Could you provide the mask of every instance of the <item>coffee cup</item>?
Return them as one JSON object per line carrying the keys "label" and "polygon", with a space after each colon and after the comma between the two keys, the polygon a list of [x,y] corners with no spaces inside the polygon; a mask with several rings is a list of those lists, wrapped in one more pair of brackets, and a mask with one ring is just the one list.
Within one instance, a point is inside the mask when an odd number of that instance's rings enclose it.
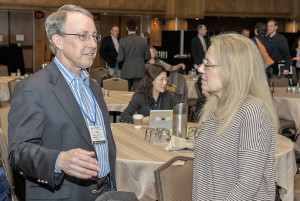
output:
{"label": "coffee cup", "polygon": [[143,124],[143,115],[141,114],[134,114],[133,116],[134,128],[137,129],[141,129]]}

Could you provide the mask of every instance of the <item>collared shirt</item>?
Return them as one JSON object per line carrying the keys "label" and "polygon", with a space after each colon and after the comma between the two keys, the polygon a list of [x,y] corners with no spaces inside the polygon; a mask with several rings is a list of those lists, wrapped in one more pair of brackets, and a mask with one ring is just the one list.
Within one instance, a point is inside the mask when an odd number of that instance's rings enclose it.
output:
{"label": "collared shirt", "polygon": [[111,35],[113,43],[115,47],[117,53],[119,50],[119,43],[117,38],[112,35]]}
{"label": "collared shirt", "polygon": [[[87,127],[92,126],[94,122],[96,126],[102,126],[106,140],[105,143],[94,144],[95,149],[98,159],[98,164],[100,168],[98,175],[99,178],[103,177],[110,173],[110,169],[108,153],[108,146],[105,127],[104,121],[103,117],[102,112],[89,86],[89,73],[85,70],[81,70],[80,74],[81,75],[77,76],[73,73],[66,67],[55,57],[54,61],[58,67],[60,71],[64,77],[74,96],[78,104],[79,105]],[[58,174],[61,170],[57,166],[58,159],[57,160],[55,170]],[[96,118],[95,115],[95,106],[96,108]],[[58,158],[60,157],[59,154]]]}
{"label": "collared shirt", "polygon": [[204,44],[204,48],[203,46],[204,50],[205,54],[207,51],[206,43],[204,37],[203,37],[199,35],[198,36],[200,40],[202,45]]}

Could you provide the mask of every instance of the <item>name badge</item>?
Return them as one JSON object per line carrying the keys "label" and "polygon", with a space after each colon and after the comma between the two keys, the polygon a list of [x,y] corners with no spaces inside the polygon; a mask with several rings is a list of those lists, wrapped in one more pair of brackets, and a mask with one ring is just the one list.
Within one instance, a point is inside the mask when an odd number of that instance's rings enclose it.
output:
{"label": "name badge", "polygon": [[89,126],[89,130],[93,145],[94,144],[96,144],[105,143],[105,139],[104,132],[102,126]]}

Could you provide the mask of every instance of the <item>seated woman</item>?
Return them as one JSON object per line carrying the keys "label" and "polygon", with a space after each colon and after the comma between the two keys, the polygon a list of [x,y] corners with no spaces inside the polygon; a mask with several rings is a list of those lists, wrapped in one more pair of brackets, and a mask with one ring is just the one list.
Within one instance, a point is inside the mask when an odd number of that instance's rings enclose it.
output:
{"label": "seated woman", "polygon": [[193,186],[193,200],[275,200],[274,154],[275,140],[275,134],[278,130],[278,119],[265,74],[264,70],[264,66],[261,55],[255,44],[249,39],[238,34],[229,33],[227,34],[221,34],[211,38],[211,45],[208,50],[202,64],[198,69],[201,74],[202,89],[210,93],[202,110],[200,117],[199,126],[201,130],[195,142],[194,159]]}
{"label": "seated woman", "polygon": [[166,71],[170,71],[171,72],[179,70],[181,67],[184,71],[185,67],[185,64],[181,63],[178,64],[173,66],[159,59],[156,59],[157,53],[156,49],[152,47],[150,47],[150,53],[151,57],[149,61],[148,60],[146,64],[144,65],[146,65],[146,69],[151,65],[162,66]]}
{"label": "seated woman", "polygon": [[149,124],[149,120],[150,110],[168,110],[173,109],[176,103],[171,93],[169,93],[166,90],[167,81],[168,81],[166,70],[160,66],[149,66],[146,71],[139,85],[138,89],[133,96],[132,100],[130,101],[128,106],[120,116],[120,121],[122,122],[133,123],[133,116],[136,112],[144,116],[143,120],[143,124]]}

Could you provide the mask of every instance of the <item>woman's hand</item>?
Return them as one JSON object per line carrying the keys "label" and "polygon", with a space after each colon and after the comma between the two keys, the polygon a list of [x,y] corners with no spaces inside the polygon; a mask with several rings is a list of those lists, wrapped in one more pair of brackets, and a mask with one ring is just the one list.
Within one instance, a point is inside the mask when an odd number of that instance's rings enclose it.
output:
{"label": "woman's hand", "polygon": [[184,63],[181,63],[179,64],[184,71],[186,67]]}
{"label": "woman's hand", "polygon": [[292,58],[292,60],[299,61],[300,61],[300,57],[296,57]]}

